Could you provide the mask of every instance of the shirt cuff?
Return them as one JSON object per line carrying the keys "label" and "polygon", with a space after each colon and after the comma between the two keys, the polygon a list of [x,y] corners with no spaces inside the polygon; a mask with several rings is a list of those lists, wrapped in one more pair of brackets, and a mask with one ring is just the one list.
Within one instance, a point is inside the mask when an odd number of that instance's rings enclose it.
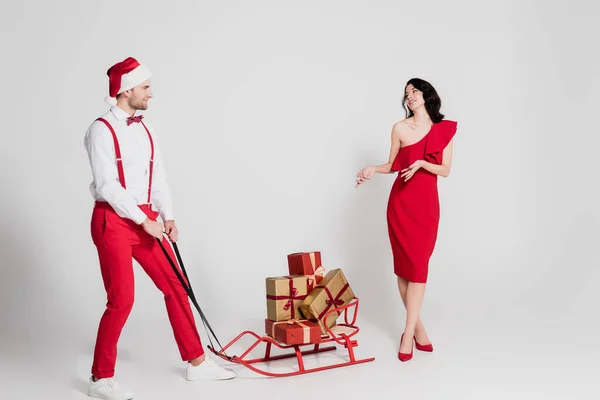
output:
{"label": "shirt cuff", "polygon": [[138,208],[134,215],[132,216],[134,221],[139,225],[143,223],[147,218],[147,216],[142,210]]}
{"label": "shirt cuff", "polygon": [[169,220],[174,220],[174,216],[173,216],[172,212],[168,211],[161,213],[161,217],[165,222]]}

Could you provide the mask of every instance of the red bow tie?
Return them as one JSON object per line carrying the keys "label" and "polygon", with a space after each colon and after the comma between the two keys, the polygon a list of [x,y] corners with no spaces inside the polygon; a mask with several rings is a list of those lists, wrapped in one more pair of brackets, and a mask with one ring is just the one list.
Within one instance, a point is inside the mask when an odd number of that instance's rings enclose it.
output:
{"label": "red bow tie", "polygon": [[135,122],[139,123],[140,122],[142,121],[143,117],[143,115],[137,115],[139,116],[132,117],[128,117],[127,120],[127,124],[128,126]]}

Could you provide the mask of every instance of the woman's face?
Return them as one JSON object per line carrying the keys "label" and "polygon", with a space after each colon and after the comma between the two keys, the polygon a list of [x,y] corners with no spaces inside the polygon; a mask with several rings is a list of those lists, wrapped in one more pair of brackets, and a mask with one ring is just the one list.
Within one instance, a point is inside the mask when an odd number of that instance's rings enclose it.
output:
{"label": "woman's face", "polygon": [[406,88],[406,101],[407,105],[413,112],[420,107],[424,106],[425,103],[423,97],[423,93],[417,89],[410,83]]}

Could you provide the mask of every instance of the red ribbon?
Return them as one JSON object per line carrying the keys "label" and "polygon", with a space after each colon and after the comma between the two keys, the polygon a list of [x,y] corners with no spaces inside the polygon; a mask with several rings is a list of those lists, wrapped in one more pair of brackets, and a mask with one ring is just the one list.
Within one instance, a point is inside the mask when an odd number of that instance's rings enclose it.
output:
{"label": "red ribbon", "polygon": [[318,320],[322,320],[324,316],[332,306],[333,305],[340,306],[344,304],[344,301],[340,299],[344,292],[349,288],[349,284],[347,282],[340,291],[335,298],[332,295],[330,290],[326,286],[322,287],[327,294],[329,298],[326,302],[327,306],[321,313],[318,318]]}
{"label": "red ribbon", "polygon": [[283,309],[287,311],[292,305],[293,304],[293,300],[296,296],[298,292],[298,290],[294,287],[292,287],[290,291],[291,296],[284,306]]}
{"label": "red ribbon", "polygon": [[340,306],[344,304],[344,301],[342,300],[336,300],[332,301],[330,300],[326,300],[326,304],[331,305]]}

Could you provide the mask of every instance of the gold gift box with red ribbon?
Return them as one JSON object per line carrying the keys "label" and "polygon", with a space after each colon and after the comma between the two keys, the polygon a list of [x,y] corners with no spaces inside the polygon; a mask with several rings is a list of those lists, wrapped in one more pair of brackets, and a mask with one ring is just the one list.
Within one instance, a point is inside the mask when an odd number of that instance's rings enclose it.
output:
{"label": "gold gift box with red ribbon", "polygon": [[335,269],[328,272],[324,278],[309,294],[300,305],[299,308],[305,318],[318,322],[321,327],[321,333],[326,334],[325,326],[330,328],[335,326],[339,312],[331,313],[325,321],[325,314],[331,310],[349,303],[355,296],[346,278],[341,269]]}
{"label": "gold gift box with red ribbon", "polygon": [[323,278],[323,275],[325,270],[322,265],[321,258],[321,254],[318,250],[313,252],[301,252],[288,254],[288,270],[290,275],[302,275],[306,276],[308,280],[309,292],[317,286]]}
{"label": "gold gift box with red ribbon", "polygon": [[267,335],[268,335],[282,343],[290,345],[297,344],[317,344],[321,342],[321,328],[317,323],[303,319],[294,319],[276,322],[265,318],[265,328]]}
{"label": "gold gift box with red ribbon", "polygon": [[267,312],[267,319],[274,321],[286,321],[286,320],[302,318],[298,308],[300,304],[306,297],[308,293],[308,285],[306,276],[302,276],[290,275],[291,276],[271,277],[266,277],[266,284]]}

